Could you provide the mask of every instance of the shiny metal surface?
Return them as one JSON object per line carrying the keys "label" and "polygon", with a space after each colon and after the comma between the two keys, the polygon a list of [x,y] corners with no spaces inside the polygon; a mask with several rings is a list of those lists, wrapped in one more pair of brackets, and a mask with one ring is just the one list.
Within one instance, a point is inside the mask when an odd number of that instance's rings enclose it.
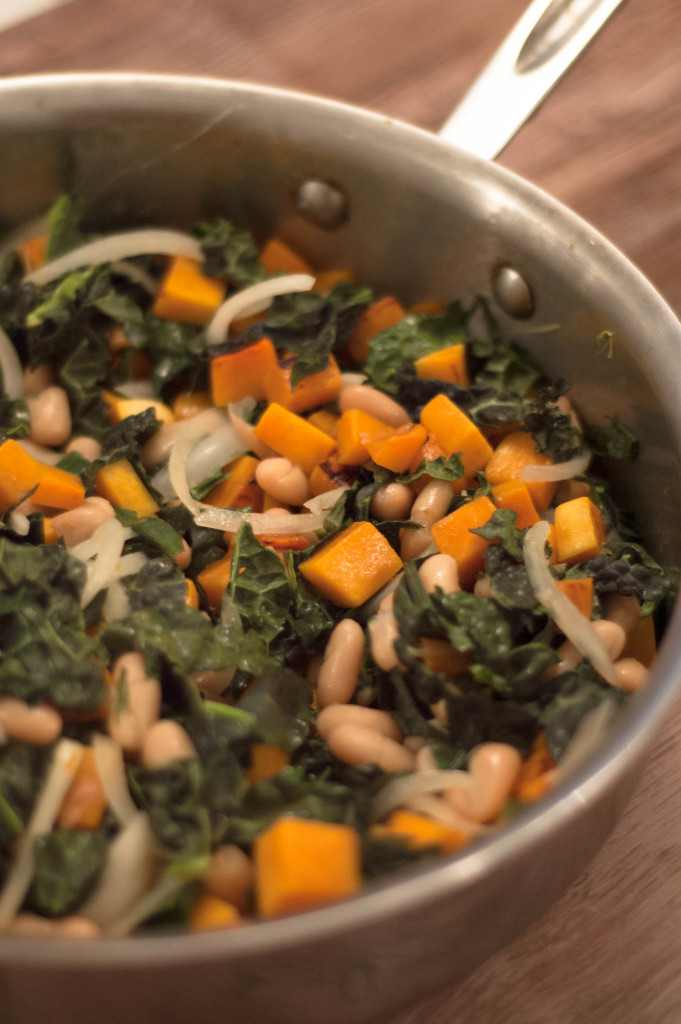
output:
{"label": "shiny metal surface", "polygon": [[443,139],[481,157],[492,159],[498,155],[619,6],[623,0],[534,0],[530,5],[439,132]]}
{"label": "shiny metal surface", "polygon": [[[641,459],[628,469],[620,489],[653,552],[668,564],[681,564],[677,510],[681,501],[680,326],[662,300],[637,271],[594,230],[534,188],[494,165],[457,151],[427,133],[360,110],[295,94],[225,82],[129,75],[77,75],[0,81],[0,221],[9,228],[37,214],[62,190],[77,190],[86,201],[89,224],[100,228],[149,223],[183,225],[220,213],[254,229],[261,238],[275,230],[319,266],[355,266],[358,278],[404,299],[488,296],[507,335],[526,343],[552,374],[573,380],[576,407],[584,418],[595,422],[617,413],[641,438]],[[542,804],[497,837],[432,870],[397,880],[346,904],[221,934],[116,940],[88,945],[0,939],[0,1003],[3,1021],[44,1022],[47,1006],[51,1024],[123,1020],[128,1024],[206,1024],[275,1021],[279,1024],[366,1024],[466,975],[550,905],[585,865],[613,826],[636,780],[656,727],[678,693],[681,676],[681,629],[677,610],[648,689],[632,701],[608,743]],[[299,214],[299,187],[310,180],[333,182],[347,200],[348,219],[330,232]],[[520,322],[496,307],[490,284],[499,266],[511,266],[521,274],[534,296],[534,312]],[[596,340],[605,329],[615,334],[611,353],[599,347]]]}

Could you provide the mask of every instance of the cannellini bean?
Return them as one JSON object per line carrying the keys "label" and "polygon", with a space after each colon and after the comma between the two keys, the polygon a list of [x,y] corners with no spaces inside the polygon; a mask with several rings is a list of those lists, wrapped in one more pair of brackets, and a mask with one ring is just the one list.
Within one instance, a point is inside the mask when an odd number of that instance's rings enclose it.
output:
{"label": "cannellini bean", "polygon": [[32,913],[21,913],[16,916],[7,927],[6,932],[14,936],[30,938],[50,938],[55,937],[73,939],[93,939],[101,936],[101,930],[99,926],[89,919],[78,915],[73,915],[55,921]]}
{"label": "cannellini bean", "polygon": [[485,576],[480,576],[475,582],[473,590],[475,596],[481,598],[489,599],[493,597],[493,594],[490,583],[489,578]]}
{"label": "cannellini bean", "polygon": [[394,740],[374,730],[349,723],[344,725],[340,725],[332,731],[327,741],[330,750],[339,759],[351,765],[375,764],[386,772],[411,771],[414,766],[414,756],[412,752]]}
{"label": "cannellini bean", "polygon": [[437,769],[437,762],[430,746],[427,744],[417,751],[415,755],[415,769],[418,771],[429,771]]}
{"label": "cannellini bean", "polygon": [[511,745],[499,743],[485,743],[474,749],[469,757],[468,770],[471,783],[450,787],[444,793],[444,797],[451,806],[465,817],[480,823],[489,822],[496,817],[510,793],[518,775],[522,762],[519,752]]}
{"label": "cannellini bean", "polygon": [[189,544],[182,538],[182,550],[176,555],[175,555],[173,560],[178,568],[184,571],[188,567],[191,560],[192,553]]}
{"label": "cannellini bean", "polygon": [[408,413],[398,402],[372,387],[361,384],[352,384],[342,389],[337,402],[342,413],[350,409],[361,410],[390,426],[399,427],[412,421]]}
{"label": "cannellini bean", "polygon": [[80,506],[58,514],[51,519],[51,523],[56,533],[63,538],[67,547],[72,547],[90,538],[97,528],[108,519],[116,517],[112,504],[108,500],[97,496],[92,496],[84,499]]}
{"label": "cannellini bean", "polygon": [[53,368],[47,364],[42,364],[34,369],[27,367],[23,373],[23,393],[25,398],[35,397],[41,392],[55,383],[55,376]]}
{"label": "cannellini bean", "polygon": [[208,867],[202,878],[203,885],[210,893],[234,905],[242,912],[248,908],[249,896],[254,884],[254,867],[252,861],[237,845],[225,844],[218,847],[211,855]]}
{"label": "cannellini bean", "polygon": [[78,436],[71,439],[65,448],[65,453],[76,452],[90,461],[94,461],[100,457],[102,452],[102,445],[94,438],[87,436]]}
{"label": "cannellini bean", "polygon": [[639,621],[641,608],[640,602],[636,596],[628,596],[617,594],[612,594],[604,597],[603,604],[604,619],[618,623],[624,630],[628,635]]}
{"label": "cannellini bean", "polygon": [[639,660],[632,658],[623,658],[615,661],[615,685],[619,688],[629,693],[635,692],[646,684],[650,674],[648,669]]}
{"label": "cannellini bean", "polygon": [[282,457],[274,457],[261,460],[256,467],[255,474],[256,481],[260,487],[276,501],[286,505],[299,506],[308,500],[310,495],[307,477],[301,467]]}
{"label": "cannellini bean", "polygon": [[345,704],[349,702],[355,692],[365,650],[365,640],[363,628],[354,620],[348,618],[340,621],[331,633],[324,655],[324,659],[320,669],[316,687],[318,704],[322,708],[335,703]]}
{"label": "cannellini bean", "polygon": [[351,725],[375,732],[400,742],[404,736],[402,730],[389,713],[378,709],[368,708],[352,704],[343,705],[335,704],[327,707],[319,713],[316,724],[319,735],[327,741],[332,733],[342,726]]}
{"label": "cannellini bean", "polygon": [[432,593],[436,588],[440,588],[445,594],[460,591],[458,572],[458,566],[455,558],[445,553],[439,553],[424,560],[418,571],[420,577],[427,592]]}
{"label": "cannellini bean", "polygon": [[47,704],[31,705],[12,697],[1,697],[0,702],[0,727],[8,738],[28,744],[45,745],[52,743],[62,733],[63,723],[61,717],[54,708]]}
{"label": "cannellini bean", "polygon": [[144,468],[149,469],[165,461],[168,457],[178,435],[185,425],[184,421],[178,420],[173,423],[160,427],[144,445],[141,452],[141,461]]}
{"label": "cannellini bean", "polygon": [[[623,650],[626,640],[626,634],[623,628],[618,623],[605,619],[594,621],[592,625],[611,660],[615,661]],[[571,641],[566,641],[557,648],[560,659],[558,663],[550,667],[544,675],[547,680],[572,670],[584,657]]]}
{"label": "cannellini bean", "polygon": [[161,688],[158,680],[147,676],[143,656],[137,652],[127,652],[117,659],[113,668],[113,682],[107,723],[109,733],[127,754],[141,751],[147,732],[159,717],[161,705]]}
{"label": "cannellini bean", "polygon": [[367,627],[369,636],[371,656],[376,664],[385,671],[390,671],[400,665],[395,647],[395,642],[399,637],[399,626],[393,611],[394,593],[388,593],[380,603],[378,613],[369,620]]}
{"label": "cannellini bean", "polygon": [[405,560],[409,560],[423,553],[432,542],[431,527],[444,516],[452,497],[452,490],[451,485],[448,481],[440,480],[431,480],[421,491],[413,503],[410,514],[409,519],[424,528],[420,530],[404,530],[401,541],[401,557]]}
{"label": "cannellini bean", "polygon": [[185,729],[178,723],[171,719],[163,719],[151,725],[145,735],[142,747],[142,763],[152,769],[162,768],[175,761],[190,760],[197,757],[196,749]]}
{"label": "cannellini bean", "polygon": [[51,385],[43,390],[37,395],[27,399],[31,425],[30,439],[36,443],[54,447],[64,444],[70,436],[72,427],[70,407],[66,391],[59,386]]}
{"label": "cannellini bean", "polygon": [[404,520],[411,508],[414,496],[413,492],[409,486],[395,482],[391,482],[378,488],[373,496],[370,507],[371,515],[380,521],[397,520]]}
{"label": "cannellini bean", "polygon": [[80,940],[88,940],[100,938],[102,934],[100,926],[88,918],[80,915],[72,915],[55,922],[57,937]]}
{"label": "cannellini bean", "polygon": [[194,672],[190,674],[192,680],[196,686],[199,692],[210,699],[218,698],[227,687],[231,681],[236,671],[235,667],[231,666],[227,668],[218,670],[206,670]]}

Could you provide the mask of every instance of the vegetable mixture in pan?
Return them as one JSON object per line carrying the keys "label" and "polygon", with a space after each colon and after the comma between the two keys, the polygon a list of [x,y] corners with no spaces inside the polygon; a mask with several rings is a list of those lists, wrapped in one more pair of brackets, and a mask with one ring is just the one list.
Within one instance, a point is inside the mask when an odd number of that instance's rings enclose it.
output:
{"label": "vegetable mixture in pan", "polygon": [[561,381],[549,383],[525,351],[498,338],[485,305],[427,302],[410,309],[355,282],[351,270],[315,271],[278,238],[258,249],[251,236],[224,219],[198,224],[192,234],[152,229],[101,237],[82,235],[78,202],[65,196],[54,205],[45,228],[6,243],[0,276],[0,749],[0,934],[92,938],[160,928],[218,929],[279,916],[352,896],[381,875],[465,849],[543,796],[599,739],[620,705],[645,682],[655,651],[654,610],[671,590],[668,578],[638,542],[593,466],[636,457],[636,440],[622,422],[584,429]]}

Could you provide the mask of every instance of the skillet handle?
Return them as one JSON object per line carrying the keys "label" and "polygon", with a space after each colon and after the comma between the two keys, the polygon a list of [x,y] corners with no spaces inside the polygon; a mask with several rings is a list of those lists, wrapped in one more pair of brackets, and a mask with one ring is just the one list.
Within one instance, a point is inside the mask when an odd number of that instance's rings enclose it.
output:
{"label": "skillet handle", "polygon": [[493,159],[497,156],[608,19],[621,4],[623,0],[533,0],[502,45],[439,132],[444,141],[484,158]]}

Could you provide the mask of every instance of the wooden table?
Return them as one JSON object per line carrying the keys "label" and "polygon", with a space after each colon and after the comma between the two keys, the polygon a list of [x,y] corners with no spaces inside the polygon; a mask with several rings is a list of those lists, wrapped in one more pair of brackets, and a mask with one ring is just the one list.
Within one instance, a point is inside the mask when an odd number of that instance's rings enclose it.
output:
{"label": "wooden table", "polygon": [[[368,106],[436,131],[526,5],[524,0],[138,0],[75,0],[0,34],[0,74],[82,70],[128,70],[207,74],[301,89]],[[678,768],[681,755],[681,706],[667,720],[633,803],[599,856],[561,902],[513,944],[478,970],[467,982],[395,1017],[389,1024],[587,1024],[679,1024],[681,1017],[681,792]],[[681,12],[680,0],[628,0],[574,69],[502,155],[501,162],[538,184],[585,216],[637,263],[681,315]]]}

